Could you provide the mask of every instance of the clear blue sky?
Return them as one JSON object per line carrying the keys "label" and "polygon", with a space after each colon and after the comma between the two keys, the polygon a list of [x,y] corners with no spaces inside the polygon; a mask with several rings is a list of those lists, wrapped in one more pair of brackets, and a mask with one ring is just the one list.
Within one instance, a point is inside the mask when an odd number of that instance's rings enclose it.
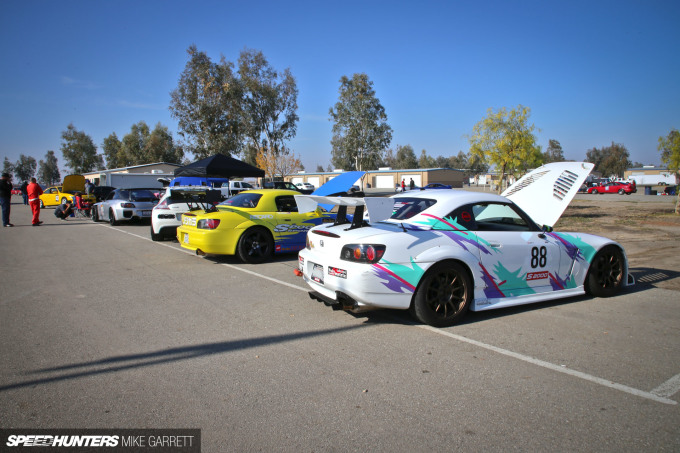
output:
{"label": "clear blue sky", "polygon": [[540,146],[546,149],[549,139],[559,140],[568,159],[584,160],[587,149],[622,142],[630,152],[631,160],[649,164],[660,164],[657,139],[680,125],[680,1],[565,1],[549,0],[527,1],[308,1],[224,1],[66,0],[62,1],[4,0],[0,1],[0,41],[2,60],[0,75],[0,161],[6,156],[14,163],[22,153],[42,160],[49,149],[55,151],[62,168],[61,133],[70,123],[91,136],[100,149],[103,139],[114,131],[120,139],[141,119],[152,127],[159,122],[168,127],[177,140],[176,123],[168,111],[170,96],[187,61],[186,49],[193,43],[217,62],[221,55],[234,62],[244,47],[261,50],[276,69],[290,68],[299,85],[297,137],[289,143],[309,171],[330,164],[331,125],[327,111],[337,101],[340,76],[361,72],[367,73],[386,112],[394,134],[391,146],[411,144],[418,155],[423,148],[432,156],[450,156],[469,149],[466,136],[490,108],[529,106]]}

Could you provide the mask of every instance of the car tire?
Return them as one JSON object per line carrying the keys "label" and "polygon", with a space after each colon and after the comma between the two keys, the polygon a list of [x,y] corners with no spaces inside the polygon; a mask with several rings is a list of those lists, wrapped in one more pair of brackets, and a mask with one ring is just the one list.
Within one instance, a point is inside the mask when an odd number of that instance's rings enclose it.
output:
{"label": "car tire", "polygon": [[625,193],[624,189],[619,189],[618,194],[620,195],[624,195]]}
{"label": "car tire", "polygon": [[610,297],[618,293],[621,289],[623,285],[625,276],[624,275],[625,264],[623,254],[620,248],[614,245],[609,245],[602,248],[595,256],[590,265],[585,282],[585,289],[588,294],[597,297]]}
{"label": "car tire", "polygon": [[160,241],[163,239],[163,235],[154,233],[153,225],[151,223],[150,228],[150,234],[152,241]]}
{"label": "car tire", "polygon": [[43,200],[40,200],[39,203],[41,209],[44,209],[45,207]]}
{"label": "car tire", "polygon": [[465,315],[469,308],[473,293],[471,280],[467,271],[463,265],[453,261],[439,262],[431,267],[425,275],[418,286],[411,309],[412,315],[419,321],[435,327],[447,327],[454,324]]}
{"label": "car tire", "polygon": [[96,207],[92,207],[91,210],[91,217],[93,222],[98,222],[99,220],[98,212]]}
{"label": "car tire", "polygon": [[64,196],[61,200],[61,204],[66,204],[67,200],[66,196],[65,198]]}
{"label": "car tire", "polygon": [[238,242],[237,248],[237,252],[240,258],[245,262],[251,264],[255,264],[263,262],[269,259],[273,256],[274,248],[274,242],[272,237],[267,229],[254,227],[247,230],[242,234]]}
{"label": "car tire", "polygon": [[116,221],[114,211],[111,209],[109,212],[109,222],[111,226],[115,226],[118,225],[118,222]]}

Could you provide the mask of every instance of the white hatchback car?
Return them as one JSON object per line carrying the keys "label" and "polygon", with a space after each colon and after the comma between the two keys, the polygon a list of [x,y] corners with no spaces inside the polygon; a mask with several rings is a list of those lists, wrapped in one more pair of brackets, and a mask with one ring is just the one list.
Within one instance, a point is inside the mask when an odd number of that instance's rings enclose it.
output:
{"label": "white hatchback car", "polygon": [[190,211],[197,210],[204,211],[213,206],[221,201],[221,194],[219,189],[213,189],[203,186],[180,186],[176,187],[169,187],[151,213],[151,220],[150,233],[152,241],[159,241],[165,238],[175,238],[177,227],[181,225],[182,214]]}

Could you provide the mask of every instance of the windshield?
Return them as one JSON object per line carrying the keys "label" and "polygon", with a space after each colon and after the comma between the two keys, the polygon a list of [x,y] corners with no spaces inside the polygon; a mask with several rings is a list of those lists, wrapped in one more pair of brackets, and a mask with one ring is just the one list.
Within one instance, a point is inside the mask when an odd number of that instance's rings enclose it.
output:
{"label": "windshield", "polygon": [[251,193],[243,192],[219,204],[225,206],[237,207],[242,208],[255,208],[258,204],[262,195],[258,193]]}
{"label": "windshield", "polygon": [[409,219],[427,209],[435,204],[437,200],[431,199],[402,197],[400,198],[396,198],[394,204],[393,213],[390,219],[397,220],[404,220]]}

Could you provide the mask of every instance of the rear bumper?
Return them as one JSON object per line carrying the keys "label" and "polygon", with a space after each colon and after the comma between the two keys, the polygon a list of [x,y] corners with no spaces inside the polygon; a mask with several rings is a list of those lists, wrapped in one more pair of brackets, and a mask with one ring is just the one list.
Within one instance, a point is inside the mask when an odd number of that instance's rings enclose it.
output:
{"label": "rear bumper", "polygon": [[200,230],[196,228],[188,228],[184,226],[177,227],[177,238],[182,248],[194,251],[200,251],[206,254],[225,255],[234,255],[238,241],[243,231],[233,229],[229,231],[211,230]]}

